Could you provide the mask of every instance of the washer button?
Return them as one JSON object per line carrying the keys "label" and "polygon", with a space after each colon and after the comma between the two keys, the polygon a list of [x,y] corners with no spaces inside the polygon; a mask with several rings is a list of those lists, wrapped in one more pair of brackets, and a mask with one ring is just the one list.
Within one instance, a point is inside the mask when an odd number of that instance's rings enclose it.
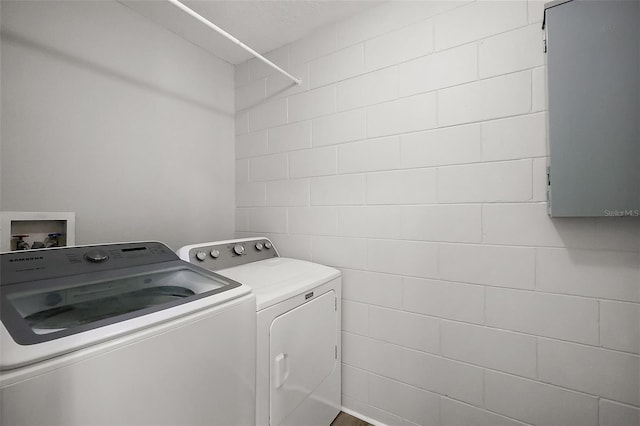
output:
{"label": "washer button", "polygon": [[233,249],[233,250],[237,255],[241,255],[244,254],[245,250],[245,247],[241,244],[236,244]]}
{"label": "washer button", "polygon": [[204,251],[198,251],[196,254],[196,258],[200,261],[204,261],[206,259],[207,255]]}
{"label": "washer button", "polygon": [[270,249],[272,248],[272,244],[269,242],[265,242],[265,244],[264,245],[266,249]]}
{"label": "washer button", "polygon": [[219,250],[215,249],[212,249],[210,253],[211,257],[215,259],[217,259],[218,258],[220,254]]}
{"label": "washer button", "polygon": [[258,242],[257,244],[256,242],[255,248],[259,251],[261,251],[263,248],[264,247],[262,243]]}

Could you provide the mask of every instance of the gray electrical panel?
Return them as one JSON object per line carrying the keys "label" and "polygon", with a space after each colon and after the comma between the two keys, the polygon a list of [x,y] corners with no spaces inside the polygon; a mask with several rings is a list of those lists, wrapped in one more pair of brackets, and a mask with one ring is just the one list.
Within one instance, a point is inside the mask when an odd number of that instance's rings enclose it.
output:
{"label": "gray electrical panel", "polygon": [[548,74],[549,129],[550,156],[548,185],[549,215],[555,217],[640,216],[640,0],[614,1],[572,0],[547,3],[545,7],[545,21]]}

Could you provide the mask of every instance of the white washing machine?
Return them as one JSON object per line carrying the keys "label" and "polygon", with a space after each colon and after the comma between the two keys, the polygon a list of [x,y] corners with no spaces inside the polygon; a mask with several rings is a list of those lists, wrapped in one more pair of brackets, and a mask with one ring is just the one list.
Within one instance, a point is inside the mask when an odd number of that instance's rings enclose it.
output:
{"label": "white washing machine", "polygon": [[1,316],[0,339],[0,425],[54,425],[250,425],[255,417],[255,299],[249,287],[180,260],[172,250],[157,241],[0,253]]}
{"label": "white washing machine", "polygon": [[197,264],[251,287],[256,296],[257,312],[256,425],[328,426],[341,410],[341,273],[336,269],[310,262],[295,259],[280,257],[272,243],[267,238],[252,238],[197,244],[181,248],[178,253],[181,259]]}

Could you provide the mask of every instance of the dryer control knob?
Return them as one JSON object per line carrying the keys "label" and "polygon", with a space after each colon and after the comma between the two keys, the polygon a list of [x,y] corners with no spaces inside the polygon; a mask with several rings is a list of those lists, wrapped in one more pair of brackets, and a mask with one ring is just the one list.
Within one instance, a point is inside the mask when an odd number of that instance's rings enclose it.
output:
{"label": "dryer control knob", "polygon": [[204,261],[206,259],[207,255],[204,251],[200,251],[196,253],[196,258],[200,261]]}
{"label": "dryer control knob", "polygon": [[272,248],[272,244],[270,242],[266,242],[264,246],[265,246],[266,249],[270,249]]}
{"label": "dryer control knob", "polygon": [[219,257],[220,253],[219,250],[215,249],[212,249],[210,252],[211,257],[215,259]]}
{"label": "dryer control knob", "polygon": [[259,242],[255,244],[255,248],[259,251],[261,251],[263,248],[264,247],[262,243]]}
{"label": "dryer control knob", "polygon": [[238,255],[240,255],[244,254],[245,250],[245,247],[241,244],[237,244],[233,247],[233,251]]}

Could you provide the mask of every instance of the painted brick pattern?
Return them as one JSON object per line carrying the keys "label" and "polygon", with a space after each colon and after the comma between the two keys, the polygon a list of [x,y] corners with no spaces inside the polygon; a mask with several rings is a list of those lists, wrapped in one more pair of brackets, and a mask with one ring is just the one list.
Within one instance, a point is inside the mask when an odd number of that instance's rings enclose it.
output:
{"label": "painted brick pattern", "polygon": [[544,0],[508,1],[387,2],[270,53],[270,57],[304,80],[296,87],[253,60],[236,68],[236,229],[238,236],[269,235],[284,255],[333,265],[343,270],[343,406],[384,424],[419,425],[638,425],[640,408],[640,221],[608,218],[551,220],[546,213],[547,120],[545,67],[541,25]]}

